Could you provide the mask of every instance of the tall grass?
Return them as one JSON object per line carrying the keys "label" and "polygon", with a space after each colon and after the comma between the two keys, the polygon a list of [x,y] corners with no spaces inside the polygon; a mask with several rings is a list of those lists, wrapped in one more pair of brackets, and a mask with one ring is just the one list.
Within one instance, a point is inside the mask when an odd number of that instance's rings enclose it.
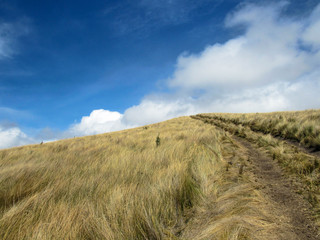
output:
{"label": "tall grass", "polygon": [[[0,239],[7,239],[173,239],[242,239],[253,238],[253,233],[257,231],[261,234],[277,227],[272,222],[272,218],[263,211],[268,204],[246,175],[239,177],[235,166],[226,173],[225,166],[239,149],[226,134],[218,131],[213,127],[187,117],[183,117],[143,128],[139,128],[112,133],[15,148],[0,151]],[[157,148],[155,139],[160,132],[161,143]],[[235,158],[235,164],[242,159]]]}
{"label": "tall grass", "polygon": [[[301,151],[296,147],[289,144],[274,137],[270,134],[266,134],[259,131],[252,131],[249,125],[237,123],[237,114],[218,114],[218,118],[216,114],[200,114],[192,117],[201,120],[206,123],[215,125],[224,130],[230,133],[246,139],[253,143],[263,151],[266,151],[276,162],[277,160],[289,176],[294,178],[294,180],[299,186],[297,191],[302,194],[313,205],[315,216],[317,219],[319,227],[320,225],[320,159]],[[230,118],[235,115],[235,119]],[[244,119],[245,115],[240,118]],[[250,113],[248,119],[251,115]]]}
{"label": "tall grass", "polygon": [[307,147],[314,148],[316,150],[320,150],[320,110],[307,110],[305,111],[284,112],[264,113],[240,114],[208,114],[208,116],[228,122],[236,124],[250,127],[250,129],[254,131],[258,131],[262,132],[266,134],[270,133],[274,136],[279,136],[283,138],[296,141],[302,144]]}

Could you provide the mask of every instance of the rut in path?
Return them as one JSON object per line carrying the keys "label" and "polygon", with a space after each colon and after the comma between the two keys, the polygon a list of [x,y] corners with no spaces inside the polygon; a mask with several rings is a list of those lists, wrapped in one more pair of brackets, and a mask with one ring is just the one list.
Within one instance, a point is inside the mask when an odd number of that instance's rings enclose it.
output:
{"label": "rut in path", "polygon": [[[291,182],[283,174],[281,169],[276,162],[275,162],[269,157],[262,153],[246,140],[239,137],[233,136],[233,139],[246,149],[249,159],[253,166],[253,173],[257,180],[256,180],[262,187],[264,193],[273,201],[280,213],[287,217],[289,220],[288,225],[295,239],[304,240],[308,239],[313,240],[320,239],[320,237],[317,233],[317,229],[312,220],[312,216],[311,205],[298,194],[294,190],[295,188]],[[286,238],[278,238],[282,240]]]}

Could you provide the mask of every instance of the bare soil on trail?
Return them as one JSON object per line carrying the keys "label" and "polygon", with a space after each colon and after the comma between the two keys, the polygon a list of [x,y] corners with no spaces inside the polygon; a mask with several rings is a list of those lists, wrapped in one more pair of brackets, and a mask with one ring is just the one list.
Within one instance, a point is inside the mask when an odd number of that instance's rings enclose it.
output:
{"label": "bare soil on trail", "polygon": [[252,170],[257,184],[265,195],[271,200],[275,211],[282,215],[287,222],[287,229],[275,239],[312,240],[320,239],[315,226],[312,219],[312,215],[311,206],[302,196],[295,192],[296,188],[290,180],[284,175],[283,171],[275,161],[264,153],[260,151],[245,139],[233,135],[234,140],[247,151],[249,164],[252,165]]}
{"label": "bare soil on trail", "polygon": [[312,155],[316,157],[320,158],[320,151],[319,151],[314,148],[309,148],[304,146],[299,143],[299,142],[288,139],[287,139],[280,137],[274,137],[281,141],[283,141],[292,146],[293,146],[297,148],[301,151],[310,155]]}
{"label": "bare soil on trail", "polygon": [[[297,148],[301,151],[308,154],[312,155],[316,157],[320,157],[320,151],[315,148],[304,146],[306,145],[301,144],[297,141],[290,139],[285,138],[278,135],[279,136],[274,135],[270,133],[273,137],[281,141],[285,142],[289,145],[293,146]],[[250,128],[253,132],[262,133],[264,132],[258,130],[254,130],[251,128]],[[241,125],[243,127],[245,127],[246,126],[242,124],[238,124]]]}

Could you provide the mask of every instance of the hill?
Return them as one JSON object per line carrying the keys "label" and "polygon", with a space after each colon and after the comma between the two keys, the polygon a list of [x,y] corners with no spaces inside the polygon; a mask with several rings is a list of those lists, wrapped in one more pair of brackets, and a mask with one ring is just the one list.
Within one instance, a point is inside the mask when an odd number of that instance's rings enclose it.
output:
{"label": "hill", "polygon": [[[319,122],[320,110],[289,113],[280,113],[251,115],[203,114],[190,117],[183,117],[143,127],[111,133],[1,150],[0,157],[0,239],[7,239],[319,239],[319,156],[316,151],[319,134]],[[299,126],[294,139],[285,134],[295,123]],[[266,124],[262,121],[271,122],[266,129],[259,129]],[[290,122],[284,127],[279,127],[281,121]],[[277,124],[273,123],[276,118]],[[276,134],[274,128],[278,129]]]}

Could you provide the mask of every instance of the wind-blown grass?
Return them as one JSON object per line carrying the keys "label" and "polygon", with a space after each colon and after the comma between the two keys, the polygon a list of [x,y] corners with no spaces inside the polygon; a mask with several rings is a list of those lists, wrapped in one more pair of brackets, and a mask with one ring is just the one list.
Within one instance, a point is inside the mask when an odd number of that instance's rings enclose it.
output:
{"label": "wind-blown grass", "polygon": [[[239,177],[235,166],[226,172],[227,161],[239,151],[227,134],[218,131],[213,127],[187,117],[183,117],[165,122],[144,127],[112,133],[15,148],[0,151],[0,239],[7,239],[209,239],[245,239],[253,237],[253,232],[259,230],[260,234],[275,227],[265,212],[266,201],[246,176]],[[160,132],[161,144],[156,147],[156,138]],[[236,163],[242,159],[232,159]]]}
{"label": "wind-blown grass", "polygon": [[[224,130],[230,133],[246,139],[254,144],[262,150],[267,152],[271,157],[279,163],[288,174],[291,177],[298,179],[298,185],[302,183],[303,189],[300,185],[298,192],[305,195],[304,196],[312,205],[314,209],[314,214],[317,220],[319,226],[320,224],[320,161],[318,157],[311,155],[299,150],[297,147],[279,139],[275,138],[270,134],[266,134],[260,131],[252,131],[249,123],[245,124],[240,124],[238,118],[239,114],[213,114],[198,114],[192,118],[203,120],[206,123],[215,125]],[[240,119],[246,119],[247,114],[242,114]],[[262,116],[267,117],[274,114],[262,114]],[[298,117],[305,112],[297,112]],[[248,114],[248,120],[253,114]],[[306,111],[306,113],[310,113],[310,111]]]}
{"label": "wind-blown grass", "polygon": [[314,148],[317,150],[320,150],[320,110],[307,110],[305,111],[284,112],[264,113],[240,114],[218,114],[220,113],[209,114],[208,116],[221,120],[239,125],[239,124],[250,127],[251,130],[256,131],[262,132],[265,134],[271,134],[274,136],[279,136],[283,138],[296,141],[302,144],[307,147]]}

